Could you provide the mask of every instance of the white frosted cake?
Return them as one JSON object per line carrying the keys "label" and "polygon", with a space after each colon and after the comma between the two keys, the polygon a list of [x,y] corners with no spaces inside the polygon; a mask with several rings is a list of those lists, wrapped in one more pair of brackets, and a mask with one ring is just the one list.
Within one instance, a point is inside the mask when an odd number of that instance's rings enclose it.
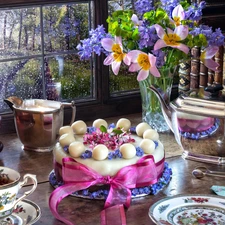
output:
{"label": "white frosted cake", "polygon": [[[159,141],[159,135],[156,130],[152,129],[147,123],[143,122],[139,123],[136,127],[132,127],[130,121],[125,118],[120,118],[116,124],[108,124],[104,119],[98,119],[94,121],[92,127],[88,127],[84,121],[80,120],[76,121],[70,126],[61,127],[59,131],[59,140],[54,149],[53,152],[55,162],[54,165],[54,169],[57,182],[63,182],[62,171],[63,159],[68,157],[72,158],[77,162],[90,168],[100,175],[105,177],[108,176],[113,177],[122,169],[128,166],[137,164],[144,156],[150,156],[154,163],[157,174],[157,182],[162,176],[164,171],[165,155],[163,144]],[[169,172],[166,183],[164,180],[165,185],[170,178],[171,173]]]}

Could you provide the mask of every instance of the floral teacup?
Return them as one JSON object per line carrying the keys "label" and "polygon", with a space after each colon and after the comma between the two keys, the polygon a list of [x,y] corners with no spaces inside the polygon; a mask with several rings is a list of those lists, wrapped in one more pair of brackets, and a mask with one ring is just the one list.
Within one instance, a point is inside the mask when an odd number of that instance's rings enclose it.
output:
{"label": "floral teacup", "polygon": [[[23,179],[24,180],[20,182],[20,178],[21,178],[20,174],[16,171],[12,169],[5,167],[1,166],[3,167],[0,167],[0,220],[5,217],[10,215],[13,211],[16,204],[29,195],[35,190],[37,186],[37,182],[36,175],[28,174],[24,175]],[[17,199],[17,195],[19,190],[26,184],[29,178],[32,180],[33,184],[32,188],[28,191],[25,192],[21,197]]]}

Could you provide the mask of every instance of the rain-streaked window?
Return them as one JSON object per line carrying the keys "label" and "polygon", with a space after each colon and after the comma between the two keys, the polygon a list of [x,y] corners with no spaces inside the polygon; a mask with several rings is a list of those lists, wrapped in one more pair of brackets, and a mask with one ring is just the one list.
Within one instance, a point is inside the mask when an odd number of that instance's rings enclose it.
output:
{"label": "rain-streaked window", "polygon": [[[100,17],[101,23],[95,22],[97,11],[102,12],[101,5],[95,5],[95,0],[76,1],[67,3],[63,0],[62,4],[44,4],[33,6],[22,6],[18,8],[9,7],[0,9],[0,96],[0,113],[11,112],[4,99],[10,96],[17,96],[23,99],[34,98],[67,101],[74,100],[79,103],[86,102],[101,102],[102,95],[106,99],[117,97],[128,91],[138,91],[138,83],[136,79],[136,74],[129,73],[127,66],[121,66],[119,75],[115,76],[112,72],[110,66],[103,71],[103,64],[101,60],[100,67],[96,67],[96,63],[100,59],[94,55],[90,60],[81,61],[79,57],[77,47],[81,40],[89,37],[89,31],[95,28],[105,22],[107,18]],[[119,9],[131,9],[133,6],[133,0],[108,0],[108,15]],[[104,77],[99,79],[100,76]],[[103,79],[104,83],[100,80]]]}
{"label": "rain-streaked window", "polygon": [[94,75],[92,61],[81,61],[78,56],[76,47],[81,39],[88,37],[88,34],[93,25],[93,4],[91,0],[85,3],[77,3],[61,4],[4,9],[0,10],[0,79],[0,112],[4,112],[8,110],[7,105],[3,103],[5,98],[13,95],[18,96],[24,99],[31,98],[41,98],[55,100],[59,100],[94,98],[95,96],[93,85]]}

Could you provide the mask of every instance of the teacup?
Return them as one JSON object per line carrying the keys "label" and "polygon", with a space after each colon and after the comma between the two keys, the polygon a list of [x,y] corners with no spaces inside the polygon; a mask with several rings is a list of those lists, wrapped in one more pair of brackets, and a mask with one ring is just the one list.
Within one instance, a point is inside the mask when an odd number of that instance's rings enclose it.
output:
{"label": "teacup", "polygon": [[[13,212],[14,208],[19,202],[32,193],[33,193],[37,186],[37,182],[36,175],[29,174],[25,174],[22,181],[20,181],[21,175],[20,177],[20,173],[12,169],[6,167],[0,166],[0,220],[5,217],[10,215]],[[26,184],[29,178],[32,180],[33,184],[32,188],[30,190],[25,192],[21,197],[17,198],[18,193],[21,188]]]}

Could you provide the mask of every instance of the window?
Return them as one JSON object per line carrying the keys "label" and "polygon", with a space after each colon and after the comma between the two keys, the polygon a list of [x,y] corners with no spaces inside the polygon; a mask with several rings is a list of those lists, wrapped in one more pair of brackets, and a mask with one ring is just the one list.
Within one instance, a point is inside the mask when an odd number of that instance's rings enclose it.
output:
{"label": "window", "polygon": [[[119,76],[113,75],[109,67],[103,66],[103,60],[104,56],[94,57],[88,61],[81,61],[78,56],[76,46],[83,39],[87,37],[90,29],[95,28],[98,24],[102,24],[106,27],[106,17],[115,10],[125,7],[132,8],[132,0],[126,0],[122,1],[114,0],[97,0],[69,1],[63,0],[59,1],[29,0],[25,1],[19,0],[11,0],[10,4],[0,0],[0,27],[2,31],[0,36],[0,113],[2,116],[2,122],[1,133],[5,133],[9,127],[8,124],[12,123],[12,113],[4,101],[4,99],[10,96],[15,95],[24,99],[29,98],[39,98],[63,101],[68,101],[75,100],[77,107],[76,119],[91,120],[97,118],[139,112],[141,111],[140,96],[135,74],[127,74],[126,69],[122,70]],[[65,123],[68,123],[70,116],[66,116],[71,112],[69,108],[65,110]],[[7,124],[6,129],[3,123]]]}

